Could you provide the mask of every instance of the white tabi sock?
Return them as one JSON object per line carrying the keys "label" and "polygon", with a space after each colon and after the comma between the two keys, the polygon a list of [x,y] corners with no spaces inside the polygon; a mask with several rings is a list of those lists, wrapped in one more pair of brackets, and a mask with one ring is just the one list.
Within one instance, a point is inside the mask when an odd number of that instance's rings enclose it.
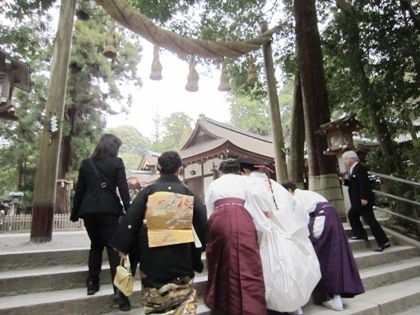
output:
{"label": "white tabi sock", "polygon": [[340,308],[343,308],[343,303],[340,295],[334,295],[332,301],[333,299],[333,303]]}

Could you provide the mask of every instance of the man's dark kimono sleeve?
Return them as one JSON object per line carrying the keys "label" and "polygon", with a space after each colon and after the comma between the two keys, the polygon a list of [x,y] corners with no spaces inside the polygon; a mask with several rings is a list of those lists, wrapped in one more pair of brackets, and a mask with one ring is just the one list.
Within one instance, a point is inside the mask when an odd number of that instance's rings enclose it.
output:
{"label": "man's dark kimono sleeve", "polygon": [[146,203],[145,188],[137,195],[126,214],[122,219],[111,241],[111,246],[117,250],[126,253],[132,252],[136,250],[135,246],[137,246],[136,242],[138,238],[139,229],[142,225],[145,214],[146,208]]}
{"label": "man's dark kimono sleeve", "polygon": [[194,194],[194,205],[193,224],[194,228],[201,243],[202,247],[197,249],[194,244],[191,246],[194,246],[193,253],[193,266],[194,270],[198,272],[202,272],[204,266],[202,262],[201,255],[205,249],[206,243],[206,235],[207,217],[207,213],[206,208],[204,204],[197,195]]}

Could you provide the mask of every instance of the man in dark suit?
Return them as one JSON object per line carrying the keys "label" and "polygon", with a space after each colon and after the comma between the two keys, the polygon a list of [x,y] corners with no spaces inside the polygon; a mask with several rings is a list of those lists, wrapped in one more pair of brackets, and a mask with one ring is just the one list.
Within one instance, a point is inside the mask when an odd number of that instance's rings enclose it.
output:
{"label": "man in dark suit", "polygon": [[374,194],[372,191],[371,185],[366,168],[359,163],[358,155],[353,151],[348,151],[343,154],[343,157],[345,164],[349,170],[349,174],[348,178],[341,177],[341,179],[344,185],[348,186],[348,190],[351,206],[351,207],[348,213],[348,218],[354,235],[351,239],[363,239],[367,240],[367,235],[359,216],[362,216],[370,228],[378,246],[374,251],[381,252],[390,246],[389,240],[375,217],[373,210],[374,200]]}

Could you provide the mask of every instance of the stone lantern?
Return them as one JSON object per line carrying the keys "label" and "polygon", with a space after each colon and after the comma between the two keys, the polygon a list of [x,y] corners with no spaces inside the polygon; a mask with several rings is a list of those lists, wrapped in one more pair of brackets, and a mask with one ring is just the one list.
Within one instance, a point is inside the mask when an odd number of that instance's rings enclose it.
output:
{"label": "stone lantern", "polygon": [[18,191],[20,192],[10,192],[9,195],[10,202],[9,203],[9,208],[8,215],[11,216],[15,215],[17,214],[17,210],[22,201],[24,194],[25,193]]}
{"label": "stone lantern", "polygon": [[15,104],[12,98],[14,86],[28,92],[30,91],[30,74],[29,65],[28,65],[13,58],[0,48],[0,118],[10,120],[18,120],[18,118],[12,110]]}
{"label": "stone lantern", "polygon": [[[328,147],[324,152],[324,154],[329,155],[336,155],[338,160],[339,172],[342,173],[348,172],[345,166],[344,161],[342,158],[342,154],[346,151],[355,150],[355,146],[353,140],[353,132],[360,130],[360,126],[352,113],[340,119],[321,125],[318,134],[325,135],[327,139]],[[344,202],[347,209],[351,206],[349,200],[346,186],[342,186],[343,188],[343,192]]]}
{"label": "stone lantern", "polygon": [[318,133],[325,135],[327,139],[328,147],[324,153],[324,154],[329,155],[334,155],[341,156],[344,151],[352,150],[355,149],[353,138],[353,132],[359,130],[360,127],[353,114],[344,117],[338,120],[321,125]]}

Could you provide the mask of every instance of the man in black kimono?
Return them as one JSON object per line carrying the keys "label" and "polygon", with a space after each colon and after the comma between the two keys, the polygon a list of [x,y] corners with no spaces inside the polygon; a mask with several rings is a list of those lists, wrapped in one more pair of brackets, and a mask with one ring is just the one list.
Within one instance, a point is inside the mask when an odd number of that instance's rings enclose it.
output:
{"label": "man in black kimono", "polygon": [[207,216],[204,204],[192,190],[180,181],[178,175],[182,162],[178,153],[174,151],[166,151],[158,159],[158,166],[161,176],[156,183],[142,189],[132,203],[126,216],[121,223],[112,240],[113,247],[119,251],[121,256],[138,249],[142,287],[142,299],[145,306],[145,314],[183,309],[186,314],[195,314],[197,303],[196,293],[192,286],[195,271],[201,272],[203,268],[201,260],[201,253],[205,244],[205,239]]}

